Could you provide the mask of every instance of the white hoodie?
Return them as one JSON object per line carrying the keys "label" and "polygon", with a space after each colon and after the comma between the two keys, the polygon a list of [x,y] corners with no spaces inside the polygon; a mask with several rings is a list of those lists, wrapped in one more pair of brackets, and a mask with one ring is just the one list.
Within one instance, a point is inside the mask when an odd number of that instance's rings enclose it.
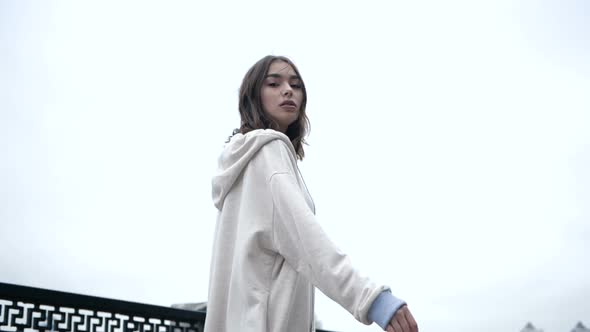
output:
{"label": "white hoodie", "polygon": [[370,307],[378,295],[389,287],[377,285],[359,273],[351,264],[349,258],[334,245],[316,221],[314,205],[298,169],[295,150],[288,137],[282,133],[269,129],[234,135],[219,158],[219,169],[212,181],[214,203],[219,211],[216,227],[210,273],[208,306],[204,332],[268,332],[315,331],[313,323],[314,286],[354,315],[356,319],[365,324],[373,323],[366,317]]}

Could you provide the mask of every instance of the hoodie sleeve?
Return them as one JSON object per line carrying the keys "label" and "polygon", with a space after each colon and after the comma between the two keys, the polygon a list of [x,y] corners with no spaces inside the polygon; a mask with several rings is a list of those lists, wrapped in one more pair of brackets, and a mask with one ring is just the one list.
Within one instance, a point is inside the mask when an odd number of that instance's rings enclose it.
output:
{"label": "hoodie sleeve", "polygon": [[373,323],[367,315],[374,301],[381,293],[390,288],[377,285],[353,267],[348,256],[341,252],[330,239],[320,226],[305,199],[296,179],[295,171],[291,166],[291,171],[275,172],[269,180],[273,203],[273,239],[277,252],[283,256],[287,262],[325,294],[346,309],[359,321],[365,324]]}

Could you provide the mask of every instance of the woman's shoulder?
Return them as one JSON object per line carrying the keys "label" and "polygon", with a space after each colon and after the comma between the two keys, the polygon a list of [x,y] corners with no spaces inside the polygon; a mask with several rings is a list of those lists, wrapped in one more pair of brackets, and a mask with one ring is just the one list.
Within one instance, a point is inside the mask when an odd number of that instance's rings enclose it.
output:
{"label": "woman's shoulder", "polygon": [[289,141],[289,140],[288,136],[281,132],[273,129],[257,129],[249,131],[245,134],[239,134],[237,135],[241,135],[246,138],[250,138],[265,137],[284,140]]}
{"label": "woman's shoulder", "polygon": [[233,135],[228,143],[225,147],[225,150],[234,151],[247,149],[247,150],[274,149],[278,149],[279,146],[284,146],[287,150],[291,150],[295,153],[294,149],[290,140],[284,133],[271,129],[255,129],[244,134],[240,133]]}

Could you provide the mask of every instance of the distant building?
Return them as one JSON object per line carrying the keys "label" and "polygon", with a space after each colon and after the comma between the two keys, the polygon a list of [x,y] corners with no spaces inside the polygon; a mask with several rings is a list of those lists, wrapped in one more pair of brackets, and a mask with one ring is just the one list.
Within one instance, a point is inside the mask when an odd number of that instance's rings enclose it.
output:
{"label": "distant building", "polygon": [[[543,332],[543,330],[542,329],[538,329],[530,322],[528,322],[525,326],[520,332]],[[590,332],[590,329],[586,328],[582,322],[581,321],[576,324],[576,326],[570,331],[573,332]]]}
{"label": "distant building", "polygon": [[530,322],[528,322],[525,326],[520,332],[543,332],[543,330],[542,329],[538,329]]}
{"label": "distant building", "polygon": [[570,331],[572,332],[590,332],[590,329],[586,328],[582,322],[580,322],[582,321],[578,322],[576,326]]}

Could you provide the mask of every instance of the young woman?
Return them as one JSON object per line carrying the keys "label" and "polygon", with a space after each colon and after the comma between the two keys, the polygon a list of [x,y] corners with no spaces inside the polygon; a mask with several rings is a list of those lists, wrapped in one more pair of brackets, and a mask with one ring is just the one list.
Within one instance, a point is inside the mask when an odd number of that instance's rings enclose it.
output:
{"label": "young woman", "polygon": [[267,332],[314,331],[314,286],[345,308],[359,321],[366,324],[377,322],[384,330],[396,332],[418,332],[417,325],[405,302],[393,296],[387,286],[376,284],[359,273],[351,264],[349,258],[338,249],[324,232],[314,217],[315,206],[298,169],[297,161],[304,158],[304,138],[308,130],[309,122],[305,111],[307,98],[305,86],[297,67],[287,58],[279,56],[266,56],[255,64],[245,75],[240,89],[239,106],[241,125],[230,139],[218,161],[218,171],[212,180],[214,204],[219,211],[216,227],[210,273],[209,294],[205,332],[223,332],[238,331]]}

